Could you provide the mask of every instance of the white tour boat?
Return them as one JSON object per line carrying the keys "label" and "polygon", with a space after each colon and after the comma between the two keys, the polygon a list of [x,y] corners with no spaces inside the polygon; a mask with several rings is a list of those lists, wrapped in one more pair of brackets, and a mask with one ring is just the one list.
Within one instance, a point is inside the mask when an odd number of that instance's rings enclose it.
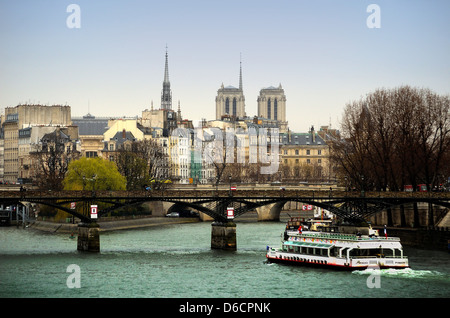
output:
{"label": "white tour boat", "polygon": [[[267,246],[266,258],[270,262],[276,262],[300,265],[308,265],[322,267],[329,267],[352,270],[365,269],[369,267],[374,268],[405,268],[409,267],[408,261],[407,257],[403,255],[403,249],[399,238],[393,237],[379,236],[377,230],[372,230],[370,226],[362,231],[364,234],[359,233],[355,234],[348,234],[340,233],[338,227],[334,227],[322,221],[318,223],[310,222],[309,226],[301,225],[294,229],[292,224],[299,223],[298,220],[291,219],[286,228],[280,249]],[[308,227],[308,231],[303,229]]]}

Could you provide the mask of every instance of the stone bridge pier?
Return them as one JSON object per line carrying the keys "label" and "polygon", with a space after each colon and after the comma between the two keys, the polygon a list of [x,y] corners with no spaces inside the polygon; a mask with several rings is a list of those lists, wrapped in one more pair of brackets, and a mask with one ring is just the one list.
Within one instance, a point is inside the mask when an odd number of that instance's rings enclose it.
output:
{"label": "stone bridge pier", "polygon": [[211,231],[211,248],[214,249],[231,250],[233,251],[237,249],[236,230],[236,224],[232,221],[225,223],[215,221],[210,225],[212,226]]}
{"label": "stone bridge pier", "polygon": [[258,221],[279,221],[280,219],[280,214],[283,207],[286,202],[287,201],[283,201],[281,202],[274,203],[272,204],[266,205],[256,208],[258,219]]}
{"label": "stone bridge pier", "polygon": [[[212,222],[211,237],[211,249],[233,250],[237,250],[236,229],[236,225],[231,219],[227,222],[222,222],[216,221]],[[271,204],[256,208],[257,213],[258,217],[258,221],[280,221],[280,213],[286,201]]]}
{"label": "stone bridge pier", "polygon": [[100,252],[100,246],[99,225],[95,222],[90,223],[80,223],[78,226],[78,233],[77,250],[81,251],[96,252]]}

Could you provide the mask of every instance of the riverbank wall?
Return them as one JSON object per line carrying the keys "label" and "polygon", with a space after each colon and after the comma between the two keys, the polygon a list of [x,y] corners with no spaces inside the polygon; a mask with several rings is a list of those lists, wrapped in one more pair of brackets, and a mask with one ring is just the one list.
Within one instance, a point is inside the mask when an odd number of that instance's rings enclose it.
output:
{"label": "riverbank wall", "polygon": [[[449,248],[450,238],[450,233],[447,229],[441,228],[403,228],[387,227],[387,233],[388,237],[399,237],[403,246],[410,246],[418,248],[430,249],[435,250],[445,250],[450,252]],[[380,236],[384,236],[384,228],[378,227],[373,227],[379,230]]]}
{"label": "riverbank wall", "polygon": [[[158,217],[143,217],[141,218],[124,219],[103,221],[100,220],[96,222],[99,224],[99,231],[101,232],[121,230],[167,225],[174,224],[179,224],[201,222],[198,218],[180,218]],[[77,233],[78,229],[78,224],[53,222],[36,220],[28,225],[28,227],[42,231],[54,233],[69,233],[67,234]]]}

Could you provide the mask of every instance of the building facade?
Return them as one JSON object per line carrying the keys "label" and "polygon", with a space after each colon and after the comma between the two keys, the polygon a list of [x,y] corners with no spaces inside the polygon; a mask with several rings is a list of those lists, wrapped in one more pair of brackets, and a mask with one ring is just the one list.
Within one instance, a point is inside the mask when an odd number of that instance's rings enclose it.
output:
{"label": "building facade", "polygon": [[333,177],[333,170],[330,161],[330,151],[329,147],[323,138],[311,126],[311,130],[307,133],[294,133],[290,132],[280,135],[281,146],[280,151],[280,165],[279,172],[283,182],[329,182]]}
{"label": "building facade", "polygon": [[82,156],[89,158],[101,157],[104,146],[103,141],[104,137],[104,133],[109,129],[108,122],[109,124],[109,118],[99,118],[92,115],[89,113],[82,117],[77,117],[73,118],[73,124],[78,127],[79,131],[79,136],[81,147],[80,151]]}
{"label": "building facade", "polygon": [[2,124],[4,142],[3,140],[4,148],[3,163],[4,167],[3,174],[3,181],[13,183],[17,182],[19,177],[19,131],[28,127],[43,125],[55,127],[59,126],[64,127],[71,125],[71,111],[70,106],[66,106],[56,105],[52,106],[34,105],[17,105],[19,106],[5,108],[5,113],[4,120]]}

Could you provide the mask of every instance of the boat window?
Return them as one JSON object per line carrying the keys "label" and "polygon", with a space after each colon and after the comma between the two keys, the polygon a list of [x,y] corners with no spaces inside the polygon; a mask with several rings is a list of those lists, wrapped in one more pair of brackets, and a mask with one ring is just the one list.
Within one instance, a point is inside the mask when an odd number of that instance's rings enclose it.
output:
{"label": "boat window", "polygon": [[330,250],[330,256],[338,256],[338,249],[334,248],[336,247],[331,247]]}

